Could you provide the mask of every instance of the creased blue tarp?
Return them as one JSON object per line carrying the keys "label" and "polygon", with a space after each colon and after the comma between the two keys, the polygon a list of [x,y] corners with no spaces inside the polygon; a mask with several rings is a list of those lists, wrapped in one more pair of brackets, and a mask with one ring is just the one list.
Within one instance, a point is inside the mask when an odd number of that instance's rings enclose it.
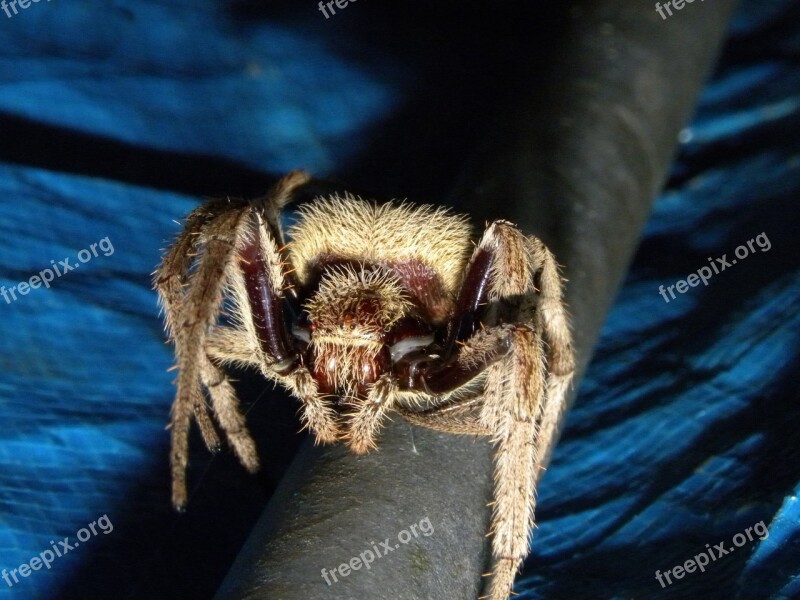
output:
{"label": "creased blue tarp", "polygon": [[[790,1],[766,3],[745,0],[714,78],[703,92],[695,119],[686,127],[668,186],[657,201],[638,254],[613,310],[541,490],[533,550],[518,588],[521,598],[800,598],[800,463],[797,376],[800,365],[800,248],[797,205],[800,190],[800,18]],[[0,306],[0,569],[15,569],[106,514],[113,526],[10,586],[0,580],[1,598],[99,597],[207,597],[219,581],[269,486],[232,466],[218,489],[242,515],[217,510],[213,500],[176,525],[168,505],[166,421],[172,396],[169,347],[165,345],[149,275],[181,218],[201,198],[19,163],[4,146],[6,161],[0,165],[0,284],[7,290],[65,259],[81,266]],[[211,1],[125,4],[76,1],[32,4],[11,19],[0,13],[0,113],[158,151],[215,155],[274,175],[300,165],[318,173],[334,173],[361,149],[365,132],[416,93],[414,64],[373,49],[368,60],[352,60],[352,43],[338,37],[309,3],[294,19],[247,18]],[[763,521],[770,531],[663,588],[655,577],[722,542],[732,548],[734,536]],[[659,291],[726,256],[729,263],[743,244],[748,255],[666,303]],[[107,238],[83,264],[78,253]]]}

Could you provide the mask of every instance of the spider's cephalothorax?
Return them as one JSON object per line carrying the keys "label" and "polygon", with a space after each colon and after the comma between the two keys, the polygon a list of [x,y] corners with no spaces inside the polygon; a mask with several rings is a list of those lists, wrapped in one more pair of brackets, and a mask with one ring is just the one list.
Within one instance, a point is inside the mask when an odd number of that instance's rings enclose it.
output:
{"label": "spider's cephalothorax", "polygon": [[[252,471],[258,468],[257,455],[233,389],[222,368],[225,364],[254,365],[268,378],[283,384],[301,403],[301,420],[320,442],[344,441],[357,454],[373,449],[380,429],[389,412],[398,413],[412,423],[447,432],[490,436],[496,448],[492,576],[486,592],[491,600],[505,600],[528,547],[538,474],[553,443],[574,366],[560,276],[554,258],[542,242],[503,220],[490,224],[474,248],[467,219],[440,208],[402,203],[374,204],[351,196],[319,198],[299,207],[296,222],[284,235],[278,215],[310,177],[296,170],[282,179],[267,197],[252,202],[221,200],[210,201],[189,214],[185,229],[165,255],[154,276],[178,362],[177,390],[171,421],[173,502],[179,509],[185,505],[189,423],[194,418],[209,449],[220,446],[213,415],[243,465]],[[227,297],[228,319],[218,318]]]}

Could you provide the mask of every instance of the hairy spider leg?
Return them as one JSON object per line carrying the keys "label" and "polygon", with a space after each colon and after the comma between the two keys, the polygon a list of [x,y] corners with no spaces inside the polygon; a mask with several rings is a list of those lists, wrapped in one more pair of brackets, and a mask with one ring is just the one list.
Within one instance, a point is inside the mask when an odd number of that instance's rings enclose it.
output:
{"label": "hairy spider leg", "polygon": [[263,226],[259,218],[251,238],[239,252],[241,270],[244,276],[245,286],[251,309],[252,319],[259,342],[264,353],[272,362],[270,366],[277,374],[284,375],[294,371],[300,358],[293,340],[287,330],[286,317],[284,310],[282,259],[274,240],[263,240],[261,233]]}
{"label": "hairy spider leg", "polygon": [[[205,443],[213,450],[218,446],[219,441],[207,412],[203,389],[209,390],[223,380],[224,374],[206,359],[205,346],[207,331],[214,326],[222,298],[224,275],[235,260],[235,244],[240,234],[245,208],[236,203],[215,203],[201,208],[191,214],[185,229],[165,256],[155,274],[155,283],[165,310],[168,329],[175,344],[178,370],[176,398],[172,408],[171,439],[172,501],[176,509],[183,509],[187,501],[186,482],[186,469],[188,461],[188,438],[191,416],[195,416]],[[257,460],[253,444],[244,443],[234,444],[234,448],[243,464],[256,468]],[[197,252],[198,269],[190,273],[190,268]],[[238,403],[228,409],[238,413]]]}
{"label": "hairy spider leg", "polygon": [[256,336],[266,364],[259,365],[264,376],[279,380],[294,395],[302,401],[301,421],[315,436],[316,442],[333,442],[341,435],[335,411],[319,392],[317,384],[308,369],[302,362],[302,353],[297,346],[297,342],[287,328],[287,312],[299,314],[299,301],[296,294],[297,282],[292,269],[284,268],[292,264],[277,244],[283,240],[277,221],[279,209],[291,201],[294,190],[308,181],[308,175],[300,171],[294,171],[279,181],[272,193],[257,203],[251,216],[251,234],[240,250],[240,268],[244,281],[244,290]]}
{"label": "hairy spider leg", "polygon": [[509,335],[497,335],[486,339],[467,361],[461,360],[461,349],[466,341],[474,334],[483,307],[486,303],[495,260],[495,252],[491,245],[483,241],[474,252],[469,263],[455,303],[454,314],[448,323],[444,354],[435,356],[422,351],[411,353],[399,361],[395,367],[395,372],[399,376],[401,389],[414,390],[432,394],[443,394],[454,390],[465,384],[509,352],[511,341]]}
{"label": "hairy spider leg", "polygon": [[[452,354],[416,369],[409,365],[411,387],[441,394],[458,386],[485,369],[482,395],[453,400],[444,396],[440,405],[420,411],[400,403],[396,408],[408,421],[449,433],[491,434],[495,450],[495,490],[491,530],[493,565],[486,597],[492,600],[505,600],[511,592],[515,574],[529,550],[529,539],[535,507],[535,485],[555,434],[573,369],[570,334],[562,301],[561,279],[551,253],[537,238],[525,236],[511,223],[496,221],[489,226],[474,253],[458,299],[448,338],[456,349]],[[506,315],[514,324],[490,326],[472,333],[480,306],[504,301],[515,314]]]}
{"label": "hairy spider leg", "polygon": [[[223,363],[255,364],[271,377],[283,383],[302,400],[310,399],[304,406],[305,423],[316,423],[317,439],[332,440],[337,435],[336,426],[325,428],[332,416],[320,404],[315,385],[308,372],[300,368],[286,377],[271,373],[259,351],[249,352],[240,349],[263,350],[260,339],[255,341],[252,326],[235,329],[218,327],[216,322],[226,287],[238,290],[235,300],[247,314],[245,275],[236,264],[242,264],[242,257],[253,259],[253,239],[266,252],[265,257],[276,256],[275,269],[268,269],[263,260],[247,262],[256,265],[252,283],[257,295],[268,289],[275,296],[285,288],[286,274],[282,273],[283,259],[268,230],[274,231],[282,241],[276,219],[279,209],[290,201],[294,189],[308,181],[310,176],[301,171],[293,171],[279,181],[267,197],[254,203],[227,199],[209,201],[188,214],[184,229],[166,253],[154,274],[154,287],[158,290],[170,339],[174,342],[178,372],[176,396],[171,411],[171,439],[172,503],[181,511],[187,502],[186,471],[188,460],[188,438],[192,415],[197,423],[204,441],[211,451],[217,450],[220,442],[209,413],[213,413],[241,463],[252,472],[259,467],[254,443],[246,428],[234,390],[220,367]],[[264,269],[273,280],[265,286]],[[210,405],[206,402],[204,391],[209,395]]]}

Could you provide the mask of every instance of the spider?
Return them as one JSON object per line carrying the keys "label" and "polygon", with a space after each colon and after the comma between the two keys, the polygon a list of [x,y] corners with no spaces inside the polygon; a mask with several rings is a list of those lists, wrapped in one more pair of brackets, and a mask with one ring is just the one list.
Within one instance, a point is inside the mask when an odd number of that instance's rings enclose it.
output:
{"label": "spider", "polygon": [[258,468],[257,454],[232,386],[223,369],[225,365],[254,366],[268,379],[280,383],[301,402],[300,420],[320,444],[341,440],[357,455],[376,448],[378,434],[388,414],[396,412],[413,424],[449,433],[489,435],[495,448],[495,483],[492,522],[492,568],[486,598],[506,600],[529,546],[537,479],[555,436],[574,366],[567,313],[562,300],[562,282],[555,259],[544,243],[503,219],[490,223],[475,246],[467,218],[443,208],[401,202],[371,203],[349,194],[319,197],[298,207],[296,221],[284,233],[279,215],[311,177],[299,169],[283,177],[266,197],[254,201],[210,200],[189,214],[184,228],[153,275],[177,361],[177,390],[171,413],[172,502],[179,511],[185,507],[189,428],[193,417],[208,448],[215,452],[221,444],[212,421],[212,413],[243,466],[252,472]]}

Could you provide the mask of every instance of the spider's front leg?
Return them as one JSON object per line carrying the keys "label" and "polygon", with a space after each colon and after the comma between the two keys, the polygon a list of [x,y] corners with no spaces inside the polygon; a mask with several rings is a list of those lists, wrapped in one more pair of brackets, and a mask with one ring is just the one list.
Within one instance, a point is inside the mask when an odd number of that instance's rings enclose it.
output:
{"label": "spider's front leg", "polygon": [[505,600],[511,592],[515,576],[529,550],[529,538],[534,521],[535,487],[543,464],[552,449],[553,439],[566,403],[566,394],[574,369],[574,362],[566,310],[563,304],[561,280],[554,257],[539,239],[525,236],[510,223],[498,221],[488,228],[476,252],[486,251],[492,254],[487,296],[489,303],[498,306],[502,318],[516,317],[510,354],[504,359],[488,369],[480,421],[491,431],[496,449],[495,464],[495,496],[492,525],[494,562],[487,596],[492,600]]}
{"label": "spider's front leg", "polygon": [[[334,442],[340,435],[336,412],[319,392],[317,384],[306,366],[302,364],[295,342],[286,327],[285,305],[292,305],[292,315],[300,314],[300,307],[295,305],[294,288],[298,287],[292,271],[284,268],[287,263],[278,246],[278,240],[282,240],[276,217],[279,208],[290,201],[292,189],[307,182],[309,178],[304,173],[293,172],[281,181],[271,195],[258,208],[252,237],[240,252],[242,277],[236,284],[235,298],[247,298],[238,303],[244,326],[248,329],[249,337],[256,340],[262,351],[260,367],[264,376],[279,380],[301,403],[301,421],[314,435],[317,442]],[[289,296],[285,297],[285,290],[289,290]]]}
{"label": "spider's front leg", "polygon": [[[485,370],[482,395],[444,403],[421,412],[408,407],[400,411],[410,421],[442,431],[491,435],[495,450],[495,497],[491,529],[493,563],[487,598],[505,600],[511,592],[516,573],[529,550],[529,537],[534,515],[536,481],[551,446],[565,402],[565,396],[574,367],[566,314],[562,301],[561,282],[553,256],[538,239],[526,237],[510,223],[497,221],[487,229],[470,262],[450,326],[446,348],[450,354],[432,364],[409,365],[408,387],[438,394],[452,390]],[[482,312],[492,326],[473,333]]]}
{"label": "spider's front leg", "polygon": [[[311,408],[318,401],[314,385],[305,383],[303,369],[297,368],[283,377],[281,373],[294,356],[284,325],[281,300],[287,277],[276,241],[282,238],[273,217],[279,208],[288,202],[294,189],[308,181],[306,173],[295,171],[283,178],[266,198],[254,204],[239,201],[217,200],[208,202],[190,213],[183,231],[165,254],[154,275],[154,282],[164,309],[168,332],[175,345],[177,364],[176,395],[171,412],[171,442],[172,500],[175,507],[182,510],[187,501],[186,478],[189,431],[193,415],[208,449],[217,450],[219,440],[209,414],[211,410],[241,463],[250,471],[258,469],[258,459],[253,440],[247,430],[233,388],[220,367],[221,363],[255,364],[271,376],[284,382],[302,398],[311,397]],[[236,306],[233,328],[217,325],[222,298],[227,292]],[[326,422],[318,417],[307,421],[313,426],[317,421],[324,432]],[[210,406],[206,403],[204,391],[209,396]]]}

